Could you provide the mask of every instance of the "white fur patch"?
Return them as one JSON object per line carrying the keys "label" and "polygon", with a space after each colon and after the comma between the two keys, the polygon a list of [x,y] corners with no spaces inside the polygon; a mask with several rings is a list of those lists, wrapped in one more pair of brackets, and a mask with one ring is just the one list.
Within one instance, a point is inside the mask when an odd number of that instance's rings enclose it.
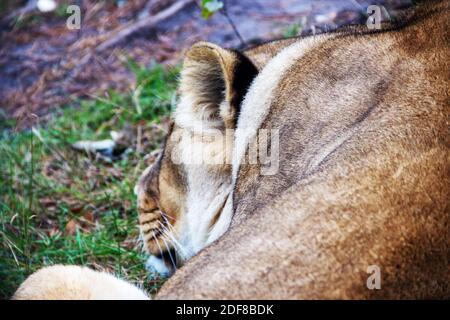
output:
{"label": "white fur patch", "polygon": [[184,248],[187,254],[186,260],[199,252],[209,243],[208,239],[211,223],[216,215],[222,209],[223,205],[231,191],[230,186],[231,182],[229,178],[219,175],[212,174],[203,166],[194,166],[190,167],[188,180],[187,211],[185,217],[186,221],[181,222],[186,226],[181,231],[180,241]]}
{"label": "white fur patch", "polygon": [[171,275],[171,270],[167,267],[165,263],[162,259],[152,255],[147,259],[145,266],[147,270],[148,271],[152,273],[157,273],[164,277],[167,277]]}
{"label": "white fur patch", "polygon": [[[212,222],[223,207],[231,190],[231,178],[223,166],[227,148],[231,150],[231,146],[227,146],[224,140],[217,137],[221,135],[221,131],[214,129],[204,130],[201,124],[196,130],[192,131],[192,127],[180,129],[173,132],[170,138],[176,146],[171,155],[171,162],[184,165],[187,181],[187,186],[185,214],[181,215],[176,234],[176,248],[182,260],[188,260],[207,245]],[[232,135],[228,141],[232,144]]]}
{"label": "white fur patch", "polygon": [[219,218],[210,232],[207,240],[205,246],[210,244],[216,240],[224,234],[228,229],[231,223],[232,214],[232,192],[229,192],[225,205]]}

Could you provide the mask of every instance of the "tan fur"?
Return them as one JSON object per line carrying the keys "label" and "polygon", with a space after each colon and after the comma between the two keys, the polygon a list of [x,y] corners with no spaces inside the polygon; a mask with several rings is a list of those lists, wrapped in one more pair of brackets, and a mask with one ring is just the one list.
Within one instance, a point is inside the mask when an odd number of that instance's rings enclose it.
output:
{"label": "tan fur", "polygon": [[[235,53],[207,43],[198,44],[188,53],[181,81],[181,100],[163,155],[154,167],[146,171],[139,183],[138,197],[141,209],[141,229],[147,212],[156,212],[156,217],[170,216],[171,233],[190,254],[181,254],[178,264],[186,263],[166,282],[157,298],[266,299],[450,298],[450,216],[450,126],[450,1],[431,1],[405,17],[403,26],[385,26],[383,31],[369,32],[365,27],[344,29],[327,36],[274,42],[245,52],[252,62]],[[181,157],[188,144],[180,136],[190,133],[197,137],[232,128],[245,129],[253,126],[262,129],[277,129],[280,133],[279,173],[272,175],[261,175],[261,165],[243,162],[249,156],[247,135],[237,132],[230,144],[224,143],[222,152],[226,154],[242,149],[245,154],[239,161],[218,165],[175,163],[173,159]],[[244,97],[236,93],[238,81],[236,74],[244,69],[252,71],[252,63],[259,72]],[[368,266],[377,265],[381,272],[381,290],[369,290],[366,285]],[[146,243],[150,253],[158,255],[163,242],[147,238]],[[199,139],[194,146],[217,150],[219,144]],[[171,249],[180,250],[172,241]]]}
{"label": "tan fur", "polygon": [[126,282],[106,273],[94,271],[85,267],[56,265],[54,266],[41,269],[26,279],[15,293],[12,299],[21,300],[109,300],[113,299],[130,300],[146,300],[150,298],[141,290]]}

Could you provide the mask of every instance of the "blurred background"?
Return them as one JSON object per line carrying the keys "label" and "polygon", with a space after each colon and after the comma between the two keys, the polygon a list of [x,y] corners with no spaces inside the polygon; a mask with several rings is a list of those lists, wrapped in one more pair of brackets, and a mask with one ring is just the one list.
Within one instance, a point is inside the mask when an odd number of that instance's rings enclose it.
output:
{"label": "blurred background", "polygon": [[[1,106],[5,116],[20,119],[30,112],[41,116],[47,114],[49,108],[65,104],[76,98],[112,89],[127,90],[133,88],[135,79],[123,60],[131,59],[146,67],[153,62],[171,64],[178,62],[185,48],[200,40],[208,40],[227,47],[246,47],[272,39],[333,29],[345,24],[364,23],[367,18],[366,7],[372,4],[382,4],[390,15],[395,16],[397,12],[411,5],[410,0],[389,0],[385,1],[365,0],[280,0],[212,1],[224,4],[227,15],[221,10],[207,18],[202,13],[202,0],[193,1],[179,0],[107,0],[103,1],[79,0],[40,1],[54,3],[49,12],[43,12],[37,7],[39,0],[2,0],[0,6],[1,35],[0,60],[0,88]],[[67,9],[72,3],[81,7],[81,25],[79,30],[71,30],[66,27]],[[233,29],[233,23],[241,39]]]}
{"label": "blurred background", "polygon": [[142,286],[153,294],[165,280],[144,269],[145,255],[139,240],[135,200],[132,189],[141,172],[154,161],[166,132],[168,117],[176,102],[176,83],[183,52],[198,40],[208,40],[227,47],[243,49],[271,40],[332,30],[344,25],[366,23],[368,5],[383,5],[383,20],[389,21],[414,4],[408,0],[282,0],[278,1],[262,0],[103,0],[0,0],[0,298],[8,298],[28,274],[41,267],[58,263],[86,265],[98,270],[106,270]]}

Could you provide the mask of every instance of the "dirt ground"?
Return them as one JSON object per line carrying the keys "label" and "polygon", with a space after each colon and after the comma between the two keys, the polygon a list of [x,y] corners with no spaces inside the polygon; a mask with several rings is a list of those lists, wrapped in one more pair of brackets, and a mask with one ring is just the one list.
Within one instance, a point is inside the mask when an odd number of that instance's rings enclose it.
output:
{"label": "dirt ground", "polygon": [[[82,9],[81,30],[69,30],[66,26],[67,15],[61,10],[46,14],[33,12],[14,24],[6,19],[14,8],[7,9],[0,18],[0,119],[17,119],[19,126],[29,124],[31,118],[50,116],[51,112],[63,106],[76,104],[77,99],[100,96],[109,90],[132,91],[136,83],[127,63],[131,59],[145,66],[155,63],[173,64],[179,61],[184,50],[196,41],[207,40],[228,47],[246,47],[272,39],[299,33],[317,32],[336,28],[344,24],[364,23],[366,19],[366,7],[371,4],[382,4],[390,16],[395,16],[397,12],[411,6],[411,0],[388,0],[384,1],[350,0],[343,1],[331,0],[318,1],[310,0],[250,0],[246,1],[230,0],[226,2],[228,13],[246,44],[242,44],[226,17],[219,12],[205,21],[201,16],[197,1],[190,1],[180,10],[163,19],[153,26],[140,28],[126,37],[118,36],[124,27],[131,26],[143,18],[156,15],[173,6],[176,0],[166,0],[154,1],[140,0],[118,1],[68,0],[59,2],[66,5],[73,3],[80,4]],[[105,47],[105,43],[114,43]]]}

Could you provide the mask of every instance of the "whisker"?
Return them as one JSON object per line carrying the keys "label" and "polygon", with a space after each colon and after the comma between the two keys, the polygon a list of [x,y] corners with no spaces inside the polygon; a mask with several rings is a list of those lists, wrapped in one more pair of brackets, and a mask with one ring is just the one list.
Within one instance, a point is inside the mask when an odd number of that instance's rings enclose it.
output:
{"label": "whisker", "polygon": [[157,245],[161,256],[163,256],[163,252],[161,246],[160,247],[159,243],[154,234],[152,236]]}
{"label": "whisker", "polygon": [[175,271],[176,270],[177,270],[176,264],[173,258],[168,245],[167,244],[167,243],[164,238],[163,236],[162,239],[164,243],[168,253],[171,261]]}
{"label": "whisker", "polygon": [[162,215],[162,217],[164,220],[165,224],[162,226],[168,229],[169,230],[173,230],[173,227],[171,223],[170,223],[165,215]]}
{"label": "whisker", "polygon": [[174,237],[170,232],[165,230],[164,233],[168,238],[167,240],[170,240],[176,251],[180,256],[183,260],[184,259],[188,256],[187,255],[186,251],[182,246]]}
{"label": "whisker", "polygon": [[182,256],[184,258],[188,256],[185,249],[177,240],[171,231],[163,224],[159,221],[158,221],[162,227],[163,228],[163,232],[171,239],[174,245],[179,251],[179,252]]}
{"label": "whisker", "polygon": [[160,221],[158,221],[158,222],[163,229],[169,231],[173,231],[173,227],[167,219],[166,217],[162,216],[164,220],[165,223],[163,223]]}
{"label": "whisker", "polygon": [[[176,240],[176,236],[175,235],[176,233],[174,228],[172,224],[168,221],[166,217],[163,216],[163,217],[165,220],[166,224],[160,224],[163,228],[164,229],[168,231],[174,240]],[[182,245],[180,244],[179,244],[180,246]]]}
{"label": "whisker", "polygon": [[160,211],[162,216],[165,218],[169,217],[170,219],[175,220],[177,220],[172,216],[167,214],[166,212]]}

